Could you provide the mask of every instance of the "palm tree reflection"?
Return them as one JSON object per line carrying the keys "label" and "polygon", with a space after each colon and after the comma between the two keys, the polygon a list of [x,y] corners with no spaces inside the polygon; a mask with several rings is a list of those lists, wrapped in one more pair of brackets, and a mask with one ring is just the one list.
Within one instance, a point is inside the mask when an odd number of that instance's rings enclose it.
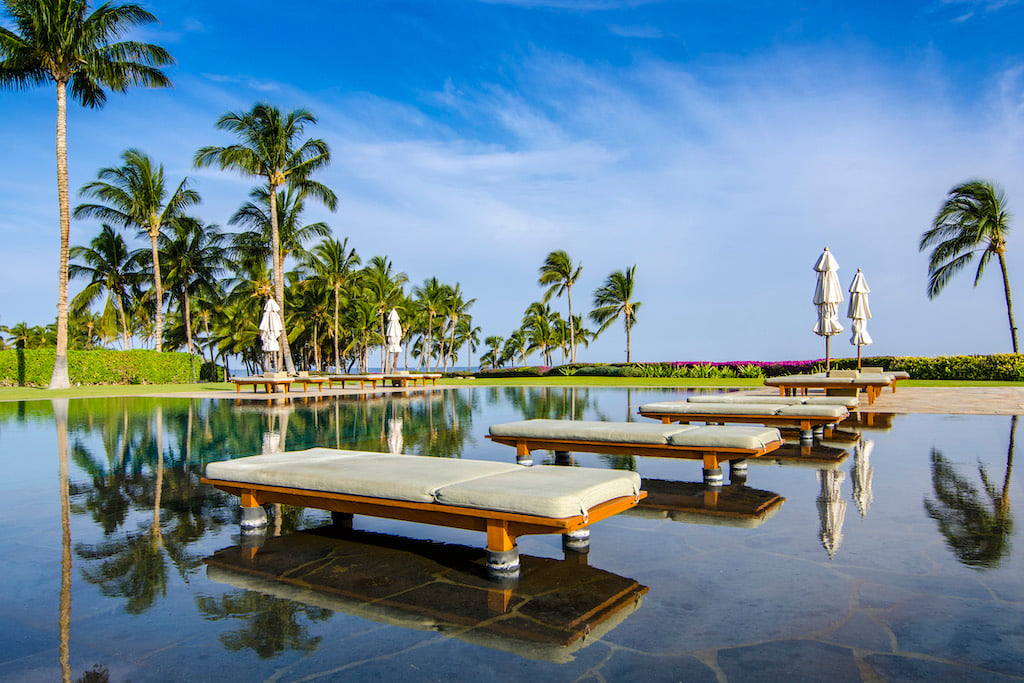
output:
{"label": "palm tree reflection", "polygon": [[935,500],[925,499],[924,506],[928,514],[937,524],[949,548],[961,563],[975,569],[989,569],[997,567],[1009,550],[1013,524],[1010,507],[1009,489],[1014,453],[1017,416],[1012,416],[1005,471],[1001,490],[990,481],[986,467],[979,462],[978,470],[981,483],[980,489],[956,472],[955,468],[938,449],[931,449],[932,481]]}
{"label": "palm tree reflection", "polygon": [[196,599],[198,609],[207,619],[218,620],[230,618],[242,619],[246,623],[243,627],[222,634],[219,639],[228,651],[235,652],[245,649],[253,650],[260,658],[267,659],[287,650],[302,652],[311,652],[317,649],[321,640],[321,636],[310,636],[307,624],[303,623],[303,618],[311,623],[329,619],[334,614],[331,610],[303,604],[253,591],[238,591],[215,598],[202,596]]}

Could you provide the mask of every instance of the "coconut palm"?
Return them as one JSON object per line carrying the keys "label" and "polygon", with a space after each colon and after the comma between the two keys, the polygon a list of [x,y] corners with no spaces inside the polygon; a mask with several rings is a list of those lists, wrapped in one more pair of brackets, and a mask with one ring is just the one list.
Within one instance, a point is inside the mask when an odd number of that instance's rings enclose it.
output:
{"label": "coconut palm", "polygon": [[562,250],[550,252],[540,270],[539,285],[550,285],[543,295],[543,302],[547,303],[552,296],[560,296],[564,293],[567,299],[568,311],[569,345],[571,362],[576,363],[576,351],[574,317],[572,312],[571,295],[571,289],[580,275],[582,268],[582,264],[574,265],[568,253]]}
{"label": "coconut palm", "polygon": [[542,355],[546,365],[551,365],[550,349],[555,342],[555,335],[553,327],[556,317],[560,318],[557,313],[553,313],[548,305],[540,302],[533,302],[525,311],[521,323],[521,329],[525,335],[526,341],[525,351],[530,352],[538,349]]}
{"label": "coconut palm", "polygon": [[189,178],[184,178],[173,192],[168,193],[163,164],[155,165],[149,157],[138,149],[130,148],[122,154],[123,166],[103,168],[99,171],[97,180],[82,186],[80,196],[95,198],[104,203],[92,204],[81,204],[74,209],[75,219],[93,218],[135,228],[149,237],[150,242],[155,299],[155,347],[158,352],[162,350],[163,314],[163,287],[159,256],[159,240],[161,229],[190,206],[200,202],[198,193],[188,188]]}
{"label": "coconut palm", "polygon": [[452,287],[449,287],[443,310],[447,317],[450,336],[446,355],[442,344],[441,356],[444,360],[444,370],[447,371],[448,365],[448,358],[450,355],[453,368],[455,366],[456,336],[459,322],[468,316],[467,310],[478,300],[475,298],[465,301],[459,282]]}
{"label": "coconut palm", "polygon": [[108,224],[103,224],[100,233],[90,243],[88,247],[80,246],[71,247],[68,254],[73,261],[81,261],[69,265],[70,278],[80,277],[89,279],[89,284],[72,301],[72,309],[83,309],[89,306],[100,296],[105,293],[107,298],[106,306],[114,306],[118,314],[121,329],[122,349],[130,349],[130,336],[126,309],[133,293],[140,283],[141,277],[136,251],[129,250],[122,237]]}
{"label": "coconut palm", "polygon": [[154,16],[137,4],[112,5],[107,2],[90,13],[87,0],[1,0],[15,30],[0,26],[0,89],[20,91],[52,81],[57,90],[56,147],[60,234],[56,344],[55,364],[49,388],[70,388],[67,367],[67,296],[70,218],[67,163],[66,110],[67,89],[70,83],[72,97],[84,106],[100,109],[106,102],[105,87],[117,92],[126,92],[130,86],[168,87],[171,83],[157,67],[172,64],[173,60],[164,48],[142,42],[117,40],[129,29],[156,21]]}
{"label": "coconut palm", "polygon": [[168,234],[160,234],[162,262],[166,264],[165,273],[171,295],[176,301],[184,323],[186,347],[189,354],[194,353],[193,331],[191,303],[194,298],[202,296],[212,300],[216,296],[217,278],[226,266],[226,252],[223,246],[224,236],[216,224],[205,225],[198,219],[191,217],[180,217],[172,221]]}
{"label": "coconut palm", "polygon": [[594,291],[593,308],[588,317],[600,326],[594,336],[601,334],[619,317],[623,318],[626,336],[626,363],[630,362],[631,349],[630,332],[636,321],[636,313],[643,303],[633,301],[636,265],[625,271],[615,271],[609,275],[604,284]]}
{"label": "coconut palm", "polygon": [[418,306],[424,312],[426,320],[426,334],[421,343],[420,361],[426,363],[425,369],[429,369],[431,357],[430,352],[433,341],[433,327],[434,319],[442,315],[445,302],[446,291],[445,286],[435,277],[430,277],[424,281],[423,285],[412,289],[412,293]]}
{"label": "coconut palm", "polygon": [[360,259],[354,248],[347,248],[347,238],[340,242],[328,236],[315,247],[303,260],[303,265],[312,272],[311,279],[316,279],[333,292],[333,316],[332,320],[333,330],[332,334],[336,371],[341,372],[341,361],[339,337],[340,304],[342,292],[353,277],[354,268],[360,264]]}
{"label": "coconut palm", "polygon": [[[275,294],[278,306],[285,312],[283,259],[279,229],[277,200],[279,188],[287,185],[299,191],[302,195],[316,198],[333,211],[337,204],[337,196],[323,184],[311,179],[311,175],[329,164],[330,152],[326,143],[319,139],[302,139],[305,127],[316,124],[317,118],[307,109],[298,109],[284,114],[277,108],[265,103],[259,103],[248,113],[227,112],[217,121],[216,128],[235,134],[239,142],[228,146],[206,146],[197,151],[194,162],[198,168],[216,164],[223,170],[233,170],[243,175],[260,179],[265,185],[269,206]],[[281,345],[288,372],[294,373],[295,368],[288,345],[288,333],[282,330]]]}
{"label": "coconut palm", "polygon": [[[374,305],[379,323],[380,336],[383,341],[386,334],[386,316],[388,311],[401,305],[404,300],[403,286],[409,281],[407,275],[402,272],[395,273],[391,263],[385,256],[374,256],[361,273],[361,281],[368,300]],[[381,354],[381,369],[385,372],[389,371],[384,345],[382,343]]]}
{"label": "coconut palm", "polygon": [[1003,190],[992,182],[981,180],[972,180],[952,188],[935,218],[931,229],[922,234],[919,246],[920,251],[933,247],[929,260],[929,274],[928,295],[930,299],[935,298],[954,275],[978,258],[978,263],[973,286],[978,285],[985,268],[994,256],[998,261],[1002,277],[1013,350],[1018,354],[1018,343],[1005,258],[1006,242],[1010,228],[1011,215],[1007,209],[1007,202]]}

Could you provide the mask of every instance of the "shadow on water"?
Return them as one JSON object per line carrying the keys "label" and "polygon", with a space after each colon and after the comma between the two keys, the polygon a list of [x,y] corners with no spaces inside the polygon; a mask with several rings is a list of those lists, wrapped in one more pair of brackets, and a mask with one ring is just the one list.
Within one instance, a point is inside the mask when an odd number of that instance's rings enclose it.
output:
{"label": "shadow on water", "polygon": [[977,486],[961,475],[939,449],[933,448],[931,452],[932,483],[935,499],[924,499],[924,506],[929,516],[935,521],[949,548],[961,563],[972,568],[982,570],[998,567],[1010,549],[1010,539],[1013,529],[1009,493],[1015,446],[1016,416],[1012,416],[1004,474],[1001,489],[992,481],[985,466],[979,462],[978,473],[981,486]]}

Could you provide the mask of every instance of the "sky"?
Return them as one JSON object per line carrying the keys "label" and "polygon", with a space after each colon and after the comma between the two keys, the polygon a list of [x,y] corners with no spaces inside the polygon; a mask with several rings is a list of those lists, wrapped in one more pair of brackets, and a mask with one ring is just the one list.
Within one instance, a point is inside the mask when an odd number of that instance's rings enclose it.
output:
{"label": "sky", "polygon": [[[928,356],[1011,352],[1002,280],[995,266],[973,288],[973,271],[962,273],[933,301],[927,298],[927,257],[917,246],[951,187],[973,178],[990,180],[1005,188],[1011,212],[1024,217],[1024,3],[1011,0],[833,1],[559,0],[364,0],[268,2],[162,0],[143,4],[161,20],[131,36],[167,47],[177,62],[166,70],[174,88],[113,94],[99,111],[68,104],[69,172],[74,207],[77,190],[134,146],[162,164],[172,182],[187,176],[204,200],[192,213],[221,227],[246,199],[253,181],[213,168],[192,168],[196,148],[234,142],[214,125],[220,115],[266,101],[282,109],[308,108],[320,121],[307,132],[328,142],[333,162],[317,177],[339,195],[337,212],[311,204],[306,218],[325,222],[365,260],[385,254],[414,286],[432,275],[463,288],[482,336],[507,335],[519,325],[525,307],[542,297],[537,271],[548,253],[561,248],[584,267],[573,293],[574,312],[591,310],[593,293],[613,271],[636,267],[635,299],[642,303],[632,335],[633,361],[799,360],[824,357],[824,340],[814,334],[814,264],[825,246],[835,255],[845,290],[860,267],[871,289],[870,355]],[[0,91],[0,324],[47,324],[55,314],[59,239],[54,154],[55,89],[52,85],[22,92]],[[625,332],[618,322],[577,356],[581,362],[625,361]],[[1024,287],[1024,228],[1010,234],[1007,256],[1010,285]],[[70,243],[86,245],[99,231],[96,222],[73,221]],[[844,317],[845,332],[832,339],[832,356],[856,356]],[[566,315],[564,298],[551,304]]]}

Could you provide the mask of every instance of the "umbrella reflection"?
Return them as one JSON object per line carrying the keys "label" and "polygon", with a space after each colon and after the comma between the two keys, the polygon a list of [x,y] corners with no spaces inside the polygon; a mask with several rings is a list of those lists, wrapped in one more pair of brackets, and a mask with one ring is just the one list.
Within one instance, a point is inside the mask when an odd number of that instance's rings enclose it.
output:
{"label": "umbrella reflection", "polygon": [[870,462],[870,457],[875,443],[869,439],[861,439],[854,448],[854,459],[851,474],[853,489],[852,495],[862,518],[866,517],[867,512],[873,499],[872,488],[873,468]]}
{"label": "umbrella reflection", "polygon": [[832,560],[842,541],[842,529],[845,518],[846,502],[842,497],[841,487],[846,474],[839,470],[818,470],[817,477],[820,484],[820,491],[817,501],[820,524],[820,541]]}

